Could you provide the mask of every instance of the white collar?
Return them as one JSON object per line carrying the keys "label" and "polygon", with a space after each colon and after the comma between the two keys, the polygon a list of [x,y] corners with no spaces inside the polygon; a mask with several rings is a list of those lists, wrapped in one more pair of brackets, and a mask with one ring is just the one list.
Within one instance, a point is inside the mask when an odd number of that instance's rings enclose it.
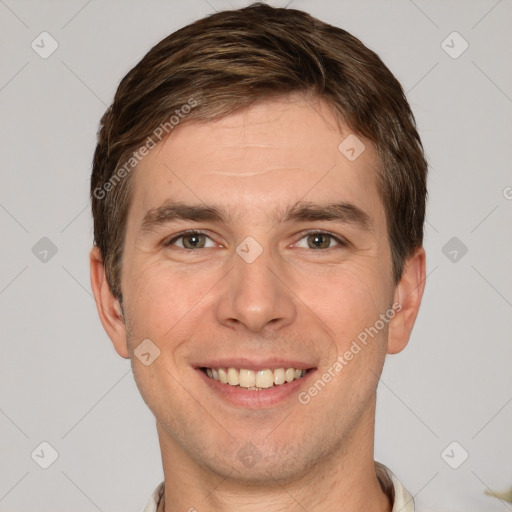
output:
{"label": "white collar", "polygon": [[[414,500],[412,496],[393,473],[386,466],[379,462],[375,461],[376,470],[377,476],[385,492],[389,495],[393,505],[392,512],[414,512],[415,508],[414,504]],[[164,494],[164,482],[161,482],[153,492],[143,512],[160,512],[158,509],[159,504],[163,503],[162,497]]]}

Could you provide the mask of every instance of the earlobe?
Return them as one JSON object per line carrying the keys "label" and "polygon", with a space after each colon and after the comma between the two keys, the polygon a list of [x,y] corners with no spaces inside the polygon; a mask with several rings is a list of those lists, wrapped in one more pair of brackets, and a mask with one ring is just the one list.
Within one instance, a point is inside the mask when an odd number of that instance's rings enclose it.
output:
{"label": "earlobe", "polygon": [[99,248],[95,246],[90,253],[90,274],[91,284],[100,320],[104,328],[111,340],[117,353],[124,358],[129,358],[129,353],[127,345],[126,331],[121,304],[117,298],[113,295],[107,280],[102,257]]}
{"label": "earlobe", "polygon": [[420,306],[424,291],[426,276],[426,257],[424,249],[421,247],[416,249],[412,256],[405,262],[404,269],[400,281],[396,287],[394,297],[394,304],[400,304],[396,314],[389,324],[387,354],[394,354],[403,350],[406,346],[409,340]]}

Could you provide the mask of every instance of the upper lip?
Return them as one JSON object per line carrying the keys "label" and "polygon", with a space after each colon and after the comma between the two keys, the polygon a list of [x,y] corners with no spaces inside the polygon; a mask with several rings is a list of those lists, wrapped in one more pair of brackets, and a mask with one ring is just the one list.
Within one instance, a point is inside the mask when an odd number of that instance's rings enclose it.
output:
{"label": "upper lip", "polygon": [[315,368],[315,365],[307,362],[297,360],[277,358],[266,358],[262,359],[250,358],[219,358],[204,360],[193,365],[194,367],[201,368],[231,368],[252,370],[254,371],[266,369],[274,370],[280,368],[288,369],[289,368],[304,370]]}

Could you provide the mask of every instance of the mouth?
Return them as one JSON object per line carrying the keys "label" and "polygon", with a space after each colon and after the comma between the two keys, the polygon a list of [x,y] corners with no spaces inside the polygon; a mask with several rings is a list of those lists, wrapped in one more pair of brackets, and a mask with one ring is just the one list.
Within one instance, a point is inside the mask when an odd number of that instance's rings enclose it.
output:
{"label": "mouth", "polygon": [[259,362],[243,359],[205,362],[194,366],[197,374],[217,399],[235,406],[250,409],[267,409],[278,406],[282,407],[288,400],[294,400],[299,392],[314,376],[316,368],[301,362],[269,360]]}
{"label": "mouth", "polygon": [[298,369],[291,367],[285,368],[285,367],[273,369],[268,368],[257,370],[253,370],[242,368],[238,369],[233,367],[225,368],[221,367],[215,368],[201,367],[200,370],[207,375],[207,377],[228,386],[241,388],[252,391],[260,391],[287,384],[302,378],[313,369]]}

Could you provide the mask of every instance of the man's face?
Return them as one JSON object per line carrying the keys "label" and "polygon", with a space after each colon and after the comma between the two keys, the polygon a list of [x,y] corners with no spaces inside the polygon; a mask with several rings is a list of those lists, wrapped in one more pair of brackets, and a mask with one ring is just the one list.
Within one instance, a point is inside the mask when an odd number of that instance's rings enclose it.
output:
{"label": "man's face", "polygon": [[[373,326],[393,304],[394,288],[385,214],[376,186],[377,158],[371,144],[352,162],[337,147],[351,133],[346,127],[341,133],[332,112],[323,101],[308,102],[292,97],[263,103],[215,122],[179,125],[167,140],[151,152],[136,168],[122,264],[122,288],[128,347],[137,385],[156,418],[162,446],[220,474],[258,482],[271,476],[284,479],[306,473],[313,465],[357,443],[372,443],[375,391],[386,353],[387,323],[361,349],[305,404],[304,394],[346,353],[361,332]],[[233,384],[238,377],[251,383],[252,373],[236,370],[262,370],[258,382],[265,385],[284,380],[282,369],[308,370],[304,377],[263,389],[249,389],[210,378],[204,368],[225,369]],[[161,355],[146,367],[132,353],[145,338],[158,347]],[[176,203],[202,209],[215,208],[223,219],[206,212],[176,210]],[[180,235],[187,230],[201,231],[195,234]],[[327,211],[337,213],[329,218],[322,214]]]}

